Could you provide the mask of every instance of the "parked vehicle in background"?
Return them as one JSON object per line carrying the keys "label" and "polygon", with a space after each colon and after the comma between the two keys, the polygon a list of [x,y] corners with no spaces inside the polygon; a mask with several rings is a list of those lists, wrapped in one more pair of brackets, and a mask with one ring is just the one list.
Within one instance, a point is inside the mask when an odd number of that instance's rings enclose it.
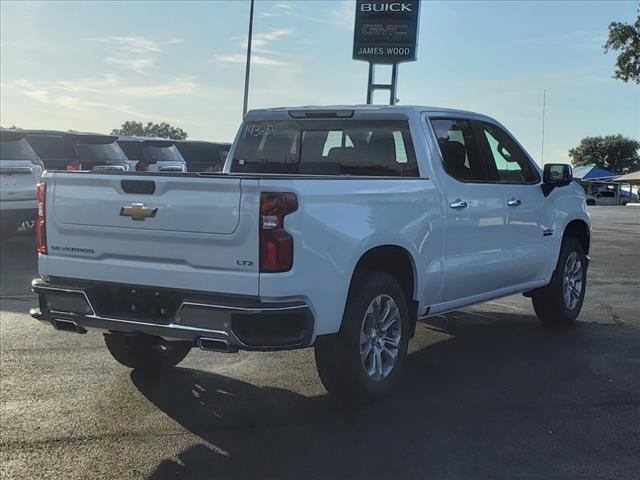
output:
{"label": "parked vehicle in background", "polygon": [[609,206],[617,204],[615,192],[607,190],[603,190],[592,193],[586,196],[586,204],[590,206],[598,205],[601,206]]}
{"label": "parked vehicle in background", "polygon": [[117,361],[128,367],[153,370],[177,365],[195,345],[207,351],[281,350],[314,346],[317,368],[325,388],[336,395],[359,398],[382,396],[391,389],[401,369],[417,320],[519,292],[531,297],[537,317],[547,326],[568,325],[577,319],[584,299],[590,242],[590,225],[583,189],[573,181],[569,164],[546,164],[543,172],[505,128],[488,116],[434,107],[360,106],[257,110],[247,114],[221,174],[198,175],[45,173],[39,190],[45,216],[38,219],[39,275],[32,285],[40,300],[31,315],[60,329],[84,334],[87,328],[104,329],[106,346]]}
{"label": "parked vehicle in background", "polygon": [[605,206],[620,205],[624,206],[628,203],[633,203],[638,201],[638,197],[636,194],[621,188],[618,193],[619,199],[619,204],[614,190],[603,188],[603,189],[586,194],[586,203],[590,206]]}
{"label": "parked vehicle in background", "polygon": [[47,130],[28,130],[26,138],[40,157],[44,164],[46,170],[94,170],[98,169],[126,171],[130,169],[129,161],[117,142],[117,136],[89,133],[63,132]]}
{"label": "parked vehicle in background", "polygon": [[231,145],[230,143],[202,141],[185,140],[176,142],[176,146],[182,155],[186,163],[188,172],[221,172]]}
{"label": "parked vehicle in background", "polygon": [[131,163],[131,169],[137,171],[170,172],[186,172],[186,163],[177,148],[174,140],[164,139],[129,136],[119,136],[117,141]]}
{"label": "parked vehicle in background", "polygon": [[44,168],[41,161],[36,153],[25,139],[26,133],[20,130],[0,129],[0,232],[3,238],[7,238],[16,232],[21,223],[35,220],[37,216],[36,185],[40,180]]}
{"label": "parked vehicle in background", "polygon": [[36,152],[42,161],[46,170],[79,170],[79,165],[78,156],[70,139],[65,132],[49,130],[26,130],[27,135],[26,139]]}

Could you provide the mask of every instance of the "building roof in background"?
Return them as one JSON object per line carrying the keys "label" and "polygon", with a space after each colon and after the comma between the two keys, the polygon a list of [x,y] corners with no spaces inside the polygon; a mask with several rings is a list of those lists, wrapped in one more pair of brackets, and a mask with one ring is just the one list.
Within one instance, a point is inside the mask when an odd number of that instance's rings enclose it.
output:
{"label": "building roof in background", "polygon": [[632,172],[617,178],[616,181],[629,182],[636,183],[640,183],[640,170],[634,172]]}
{"label": "building roof in background", "polygon": [[581,180],[602,180],[606,181],[615,179],[617,176],[616,174],[605,169],[600,168],[593,165],[587,166],[579,166],[573,168],[573,174],[574,178]]}

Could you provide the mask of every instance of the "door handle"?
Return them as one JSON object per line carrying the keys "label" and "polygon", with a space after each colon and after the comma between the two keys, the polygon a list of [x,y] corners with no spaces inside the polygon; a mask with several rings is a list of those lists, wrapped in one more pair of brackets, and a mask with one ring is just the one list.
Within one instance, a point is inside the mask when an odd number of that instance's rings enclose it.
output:
{"label": "door handle", "polygon": [[468,204],[465,200],[457,199],[456,200],[452,202],[449,204],[450,208],[457,209],[462,209],[467,207],[469,205]]}
{"label": "door handle", "polygon": [[513,198],[509,200],[508,199],[507,204],[509,206],[517,206],[521,205],[521,201],[518,199]]}

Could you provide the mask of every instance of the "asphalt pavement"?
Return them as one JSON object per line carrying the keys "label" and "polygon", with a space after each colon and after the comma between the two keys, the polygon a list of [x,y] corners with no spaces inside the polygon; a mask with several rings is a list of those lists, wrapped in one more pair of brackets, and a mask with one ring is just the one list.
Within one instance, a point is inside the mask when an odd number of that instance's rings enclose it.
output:
{"label": "asphalt pavement", "polygon": [[30,318],[26,311],[36,303],[28,284],[37,271],[33,242],[28,234],[5,243],[0,250],[0,477],[10,479],[233,479],[238,478],[317,479],[637,479],[640,468],[640,210],[627,207],[592,207],[593,237],[587,296],[580,319],[573,328],[544,329],[536,318],[528,298],[513,296],[434,318],[418,326],[397,390],[391,397],[360,408],[344,404],[327,395],[316,373],[312,350],[272,353],[213,354],[195,350],[177,367],[152,378],[121,366],[110,357],[98,332],[81,335],[55,331]]}

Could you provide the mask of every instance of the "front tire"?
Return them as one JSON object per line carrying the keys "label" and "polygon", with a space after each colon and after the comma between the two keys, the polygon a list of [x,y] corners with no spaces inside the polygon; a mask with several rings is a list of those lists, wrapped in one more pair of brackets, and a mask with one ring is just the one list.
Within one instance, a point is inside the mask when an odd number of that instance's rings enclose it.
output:
{"label": "front tire", "polygon": [[406,355],[410,331],[409,312],[405,295],[396,280],[387,273],[369,273],[356,275],[348,299],[339,334],[321,336],[316,340],[315,349],[316,364],[322,383],[331,394],[347,399],[370,399],[382,397],[390,391],[398,376]]}
{"label": "front tire", "polygon": [[158,371],[175,366],[183,360],[191,349],[191,345],[180,342],[167,342],[158,337],[146,335],[129,335],[114,333],[104,334],[105,343],[109,351],[116,361],[127,367],[149,371]]}
{"label": "front tire", "polygon": [[586,288],[587,259],[581,243],[574,237],[567,237],[563,241],[558,262],[551,281],[547,286],[536,291],[532,296],[533,305],[537,316],[545,325],[556,326],[572,324],[579,315],[584,299]]}

